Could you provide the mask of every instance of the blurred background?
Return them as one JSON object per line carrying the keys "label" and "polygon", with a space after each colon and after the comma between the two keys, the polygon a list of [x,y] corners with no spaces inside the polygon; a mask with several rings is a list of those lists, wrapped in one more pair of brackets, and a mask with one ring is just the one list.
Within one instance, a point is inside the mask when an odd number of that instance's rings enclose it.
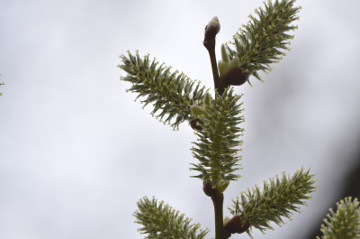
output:
{"label": "blurred background", "polygon": [[[142,109],[140,102],[134,102],[135,95],[125,92],[131,85],[118,79],[125,74],[117,66],[120,62],[119,55],[138,49],[142,55],[149,53],[154,57],[198,80],[208,87],[213,87],[210,63],[206,49],[202,45],[204,27],[212,17],[219,16],[221,30],[217,37],[218,57],[221,43],[227,42],[242,24],[247,23],[249,13],[262,4],[262,0],[182,0],[122,1],[66,0],[60,1],[30,0],[1,0],[0,5],[0,81],[7,84],[0,89],[3,94],[0,98],[0,238],[7,239],[144,238],[138,232],[132,215],[140,198],[154,195],[211,230],[207,238],[213,237],[214,227],[212,201],[203,194],[201,180],[190,178],[189,164],[194,161],[190,149],[195,137],[187,123],[182,124],[179,131],[173,131],[149,115],[151,108]],[[255,230],[254,238],[314,238],[328,210],[338,200],[347,195],[359,196],[360,154],[360,86],[359,71],[360,35],[359,20],[360,2],[356,0],[333,1],[325,0],[298,0],[297,4],[302,6],[291,50],[280,63],[272,65],[274,71],[262,75],[264,83],[251,79],[253,87],[246,84],[235,89],[238,94],[244,93],[245,123],[241,180],[231,184],[225,194],[225,207],[242,191],[285,171],[292,174],[303,166],[316,174],[318,189],[300,215],[296,214],[281,227],[274,225],[275,230],[263,234]],[[231,238],[249,238],[244,233]],[[225,216],[230,213],[225,209]]]}

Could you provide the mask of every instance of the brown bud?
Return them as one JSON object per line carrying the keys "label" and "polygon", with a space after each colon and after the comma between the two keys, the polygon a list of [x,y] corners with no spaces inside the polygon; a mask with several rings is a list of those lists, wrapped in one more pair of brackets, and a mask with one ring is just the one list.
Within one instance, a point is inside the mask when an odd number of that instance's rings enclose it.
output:
{"label": "brown bud", "polygon": [[243,73],[242,69],[239,67],[233,67],[224,74],[221,79],[224,83],[227,86],[231,85],[235,85],[238,86],[243,84],[248,80],[249,76],[249,74],[245,73]]}
{"label": "brown bud", "polygon": [[200,125],[201,121],[200,120],[195,118],[196,119],[193,119],[189,122],[191,127],[195,130],[197,130],[201,131],[202,129],[202,127]]}
{"label": "brown bud", "polygon": [[209,41],[214,40],[217,34],[220,30],[220,26],[219,21],[217,17],[214,17],[208,24],[205,28],[205,31],[204,42],[208,42]]}
{"label": "brown bud", "polygon": [[203,184],[203,190],[206,195],[210,197],[213,197],[217,195],[217,191],[216,189],[212,187],[211,183],[207,182],[204,181]]}
{"label": "brown bud", "polygon": [[242,225],[240,216],[238,215],[235,216],[227,222],[224,226],[226,230],[227,231],[233,234],[236,233],[240,233],[238,234],[245,232],[251,226],[249,222],[245,222],[244,225]]}

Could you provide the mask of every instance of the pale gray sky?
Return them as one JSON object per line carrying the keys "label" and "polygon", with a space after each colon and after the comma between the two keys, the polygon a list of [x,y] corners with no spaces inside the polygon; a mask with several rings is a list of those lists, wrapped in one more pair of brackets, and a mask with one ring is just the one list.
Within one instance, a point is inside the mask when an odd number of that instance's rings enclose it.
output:
{"label": "pale gray sky", "polygon": [[[221,30],[217,38],[218,45],[229,40],[254,9],[263,3],[259,0],[140,1],[80,0],[47,1],[43,0],[1,0],[0,5],[0,80],[7,83],[1,89],[4,95],[0,97],[0,238],[13,239],[144,238],[138,232],[132,214],[136,208],[136,201],[145,195],[163,200],[212,231],[207,238],[213,237],[213,214],[211,201],[202,193],[200,180],[190,178],[189,163],[193,161],[190,149],[195,136],[186,123],[176,133],[149,115],[150,108],[143,109],[139,102],[134,102],[135,95],[126,93],[129,84],[118,80],[124,73],[115,66],[120,63],[119,56],[127,51],[139,49],[141,54],[149,53],[158,60],[185,72],[190,78],[201,80],[205,86],[212,87],[212,78],[207,51],[202,45],[204,27],[213,16],[219,16]],[[360,46],[359,1],[298,0],[302,8],[291,52],[267,75],[263,75],[264,83],[252,80],[254,87],[244,85],[236,91],[244,94],[246,118],[241,179],[229,187],[225,194],[225,207],[242,191],[284,171],[293,173],[302,166],[317,174],[319,188],[301,215],[295,215],[293,221],[286,220],[286,225],[264,234],[254,231],[255,238],[303,238],[315,213],[324,213],[324,205],[328,204],[342,174],[351,164],[349,156],[355,148],[360,131],[360,80],[358,75]],[[231,238],[247,238],[243,234]]]}

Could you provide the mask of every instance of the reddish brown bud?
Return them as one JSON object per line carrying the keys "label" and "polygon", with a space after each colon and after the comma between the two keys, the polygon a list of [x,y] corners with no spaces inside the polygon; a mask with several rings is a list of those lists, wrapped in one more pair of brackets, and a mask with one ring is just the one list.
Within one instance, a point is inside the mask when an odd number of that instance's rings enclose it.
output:
{"label": "reddish brown bud", "polygon": [[220,26],[219,21],[217,17],[214,17],[208,24],[205,28],[205,33],[204,42],[208,42],[209,41],[214,40],[217,34],[220,30]]}
{"label": "reddish brown bud", "polygon": [[243,73],[242,69],[239,67],[234,67],[229,70],[223,75],[221,79],[224,83],[226,86],[233,85],[234,85],[238,86],[243,84],[248,80],[249,76],[249,74],[245,73]]}
{"label": "reddish brown bud", "polygon": [[204,181],[203,184],[203,190],[206,195],[210,197],[213,197],[217,195],[217,191],[216,189],[212,187],[211,183],[207,182]]}
{"label": "reddish brown bud", "polygon": [[245,222],[244,225],[242,225],[240,216],[238,215],[235,216],[227,222],[224,226],[225,229],[232,234],[236,233],[240,233],[238,234],[245,232],[251,226],[249,222]]}
{"label": "reddish brown bud", "polygon": [[196,119],[194,119],[189,122],[191,127],[195,130],[197,130],[201,131],[202,129],[202,127],[200,125],[201,121],[200,120],[195,118]]}

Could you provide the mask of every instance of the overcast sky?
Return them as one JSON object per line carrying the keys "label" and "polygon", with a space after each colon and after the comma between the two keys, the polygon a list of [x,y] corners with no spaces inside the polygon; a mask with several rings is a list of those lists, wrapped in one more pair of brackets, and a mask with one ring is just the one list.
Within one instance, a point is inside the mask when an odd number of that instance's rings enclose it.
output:
{"label": "overcast sky", "polygon": [[[178,1],[154,0],[150,1],[76,0],[51,1],[47,0],[0,0],[0,82],[6,83],[0,90],[4,94],[0,98],[0,239],[52,239],[144,238],[138,232],[132,215],[136,208],[136,203],[142,196],[157,197],[211,230],[207,238],[213,237],[213,212],[211,200],[202,193],[200,180],[190,178],[189,165],[193,160],[190,149],[195,136],[186,122],[175,132],[149,115],[151,108],[143,109],[139,102],[134,102],[135,95],[125,92],[130,85],[119,80],[124,73],[117,66],[120,62],[119,56],[129,50],[139,50],[142,55],[149,53],[160,61],[187,74],[190,78],[199,80],[208,87],[212,87],[212,77],[207,51],[202,45],[204,27],[212,17],[219,16],[221,30],[217,38],[217,52],[221,43],[229,41],[238,28],[248,21],[248,16],[254,9],[262,4],[262,0],[186,0]],[[304,238],[315,214],[326,214],[326,206],[336,199],[334,194],[344,172],[352,165],[350,156],[357,146],[360,130],[360,86],[359,71],[360,35],[359,20],[360,2],[356,0],[333,1],[325,0],[298,0],[302,8],[291,51],[279,64],[275,64],[271,73],[263,76],[264,84],[252,78],[254,88],[247,85],[235,89],[238,94],[244,93],[245,119],[246,117],[241,178],[225,192],[225,207],[242,191],[284,171],[292,174],[302,166],[316,174],[319,188],[300,215],[295,215],[292,221],[286,220],[286,225],[264,235],[254,230],[255,238]],[[248,238],[245,234],[231,238]]]}

